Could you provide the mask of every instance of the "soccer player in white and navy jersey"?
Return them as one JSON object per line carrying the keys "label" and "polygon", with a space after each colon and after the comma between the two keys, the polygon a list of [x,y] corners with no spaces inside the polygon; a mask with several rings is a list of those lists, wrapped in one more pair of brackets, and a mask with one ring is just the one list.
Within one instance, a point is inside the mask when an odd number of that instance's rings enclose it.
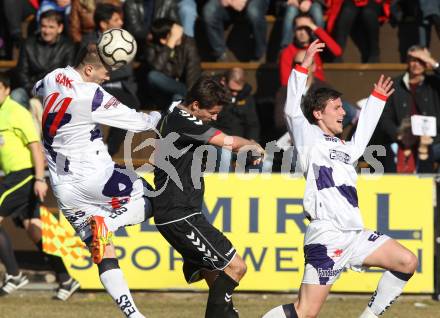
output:
{"label": "soccer player in white and navy jersey", "polygon": [[290,134],[298,151],[298,159],[306,180],[306,187],[304,197],[304,209],[306,217],[311,221],[307,229],[304,240],[305,270],[298,298],[295,303],[278,306],[266,313],[262,318],[276,318],[317,317],[330,291],[331,287],[345,268],[358,269],[375,266],[386,269],[375,292],[360,318],[373,318],[383,314],[399,295],[417,267],[417,259],[413,253],[388,236],[364,228],[358,205],[355,164],[364,151],[372,135],[380,117],[387,99],[393,92],[392,81],[381,76],[361,112],[357,129],[352,139],[346,142],[337,137],[342,131],[342,121],[345,114],[339,92],[325,88],[317,90],[305,96],[301,110],[301,98],[305,89],[308,70],[313,61],[313,56],[322,50],[325,45],[317,40],[310,45],[301,65],[296,67],[291,73],[288,84],[288,93],[285,109],[285,114]]}
{"label": "soccer player in white and navy jersey", "polygon": [[157,111],[147,114],[137,112],[120,103],[116,98],[106,92],[99,84],[108,79],[110,69],[102,63],[95,44],[90,44],[83,50],[77,66],[57,69],[47,75],[34,86],[34,94],[42,97],[44,108],[42,122],[43,138],[50,175],[50,179],[59,207],[82,240],[89,246],[93,260],[98,266],[101,282],[126,316],[131,318],[144,317],[136,307],[117,261],[114,247],[110,239],[110,233],[122,226],[140,223],[152,214],[150,200],[144,194],[144,188],[149,185],[134,173],[116,165],[112,160],[103,141],[99,123],[135,132],[153,129],[161,117]]}

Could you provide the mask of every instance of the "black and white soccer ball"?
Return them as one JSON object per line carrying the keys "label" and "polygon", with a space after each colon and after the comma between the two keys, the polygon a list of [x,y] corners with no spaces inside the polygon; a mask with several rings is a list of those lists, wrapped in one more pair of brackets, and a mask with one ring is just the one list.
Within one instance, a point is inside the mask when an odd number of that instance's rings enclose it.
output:
{"label": "black and white soccer ball", "polygon": [[137,45],[136,41],[132,35],[127,31],[123,29],[116,28],[105,31],[98,40],[97,45],[98,52],[103,62],[112,68],[113,71],[131,62],[135,56],[137,51]]}

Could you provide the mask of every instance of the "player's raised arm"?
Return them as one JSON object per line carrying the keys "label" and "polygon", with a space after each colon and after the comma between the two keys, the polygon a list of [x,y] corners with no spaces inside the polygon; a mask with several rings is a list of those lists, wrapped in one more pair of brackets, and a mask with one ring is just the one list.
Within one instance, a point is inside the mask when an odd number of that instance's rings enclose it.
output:
{"label": "player's raised arm", "polygon": [[91,115],[94,122],[102,124],[127,130],[133,132],[139,132],[149,130],[156,126],[161,117],[160,112],[153,111],[147,114],[133,110],[118,101],[117,99],[100,88],[96,89],[95,96],[102,96],[94,101],[91,106]]}
{"label": "player's raised arm", "polygon": [[354,147],[352,155],[352,160],[355,161],[362,155],[366,148],[376,127],[384,108],[386,100],[394,91],[393,82],[390,77],[385,78],[382,74],[376,84],[374,84],[374,88],[365,105],[361,111],[356,131],[351,141]]}
{"label": "player's raised arm", "polygon": [[311,125],[305,117],[301,109],[301,100],[306,87],[306,83],[308,71],[308,68],[312,65],[315,54],[322,51],[325,46],[324,42],[319,44],[319,40],[314,40],[310,45],[306,52],[304,59],[301,65],[297,65],[294,70],[292,70],[288,83],[287,90],[287,98],[284,111],[285,111],[285,115],[289,132],[293,137],[295,142],[295,145],[299,147],[307,143],[306,138],[308,133],[310,134]]}

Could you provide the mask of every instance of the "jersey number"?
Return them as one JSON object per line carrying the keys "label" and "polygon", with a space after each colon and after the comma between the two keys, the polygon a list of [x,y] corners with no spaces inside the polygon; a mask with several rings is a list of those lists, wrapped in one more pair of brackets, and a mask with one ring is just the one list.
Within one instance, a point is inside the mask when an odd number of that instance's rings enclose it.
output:
{"label": "jersey number", "polygon": [[53,138],[56,134],[60,124],[68,108],[72,101],[72,97],[66,97],[61,99],[57,101],[58,97],[59,97],[60,93],[56,92],[47,96],[44,101],[44,109],[42,121],[42,126],[45,127],[45,123],[48,115],[51,110],[56,114],[52,123],[49,128],[48,135]]}

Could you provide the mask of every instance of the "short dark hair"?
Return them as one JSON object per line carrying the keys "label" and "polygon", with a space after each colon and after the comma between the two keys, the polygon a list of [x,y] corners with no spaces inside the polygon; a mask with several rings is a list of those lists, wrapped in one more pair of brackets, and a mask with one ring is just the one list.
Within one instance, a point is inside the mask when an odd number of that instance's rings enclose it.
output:
{"label": "short dark hair", "polygon": [[161,39],[166,38],[167,36],[171,31],[173,25],[178,22],[168,18],[160,18],[153,21],[150,31],[152,36],[152,42],[158,44],[159,44]]}
{"label": "short dark hair", "polygon": [[64,19],[63,15],[59,12],[55,10],[48,10],[43,12],[42,12],[40,16],[40,24],[43,19],[55,20],[54,21],[59,25],[65,24],[64,23]]}
{"label": "short dark hair", "polygon": [[5,72],[0,72],[0,83],[2,83],[5,87],[6,88],[10,88],[10,79],[9,75]]}
{"label": "short dark hair", "polygon": [[74,66],[75,68],[89,64],[96,66],[105,66],[105,65],[102,61],[98,52],[97,45],[94,43],[87,43],[89,44],[81,45],[77,54],[74,60]]}
{"label": "short dark hair", "polygon": [[296,25],[296,21],[301,18],[307,18],[311,19],[314,24],[315,22],[313,18],[309,13],[305,12],[299,12],[295,17],[293,21],[293,25]]}
{"label": "short dark hair", "polygon": [[93,18],[94,20],[95,26],[98,30],[100,22],[105,22],[109,21],[112,17],[114,13],[118,13],[118,14],[122,15],[122,11],[120,7],[109,3],[99,3],[96,7]]}
{"label": "short dark hair", "polygon": [[343,95],[340,92],[330,88],[322,87],[310,92],[304,97],[303,104],[304,115],[311,124],[316,124],[316,119],[313,114],[314,111],[324,111],[328,101],[330,100],[334,100]]}
{"label": "short dark hair", "polygon": [[192,87],[188,92],[185,99],[184,104],[189,105],[196,101],[199,103],[199,108],[204,109],[210,109],[215,106],[219,105],[224,106],[228,105],[231,101],[231,95],[229,91],[220,81],[218,77],[212,76],[202,76]]}

